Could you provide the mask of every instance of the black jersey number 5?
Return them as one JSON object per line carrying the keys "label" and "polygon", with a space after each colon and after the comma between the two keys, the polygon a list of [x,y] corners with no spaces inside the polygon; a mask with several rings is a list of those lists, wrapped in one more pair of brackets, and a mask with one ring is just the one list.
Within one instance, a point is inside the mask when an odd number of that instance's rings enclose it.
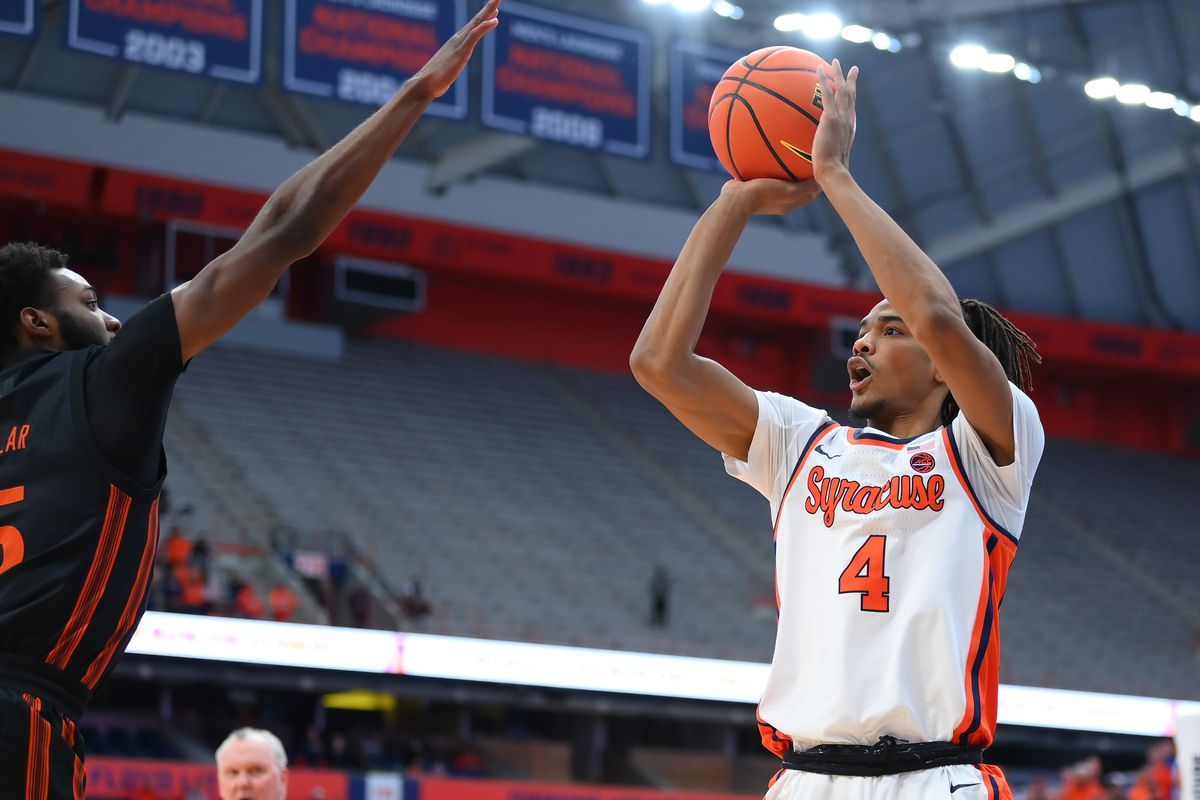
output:
{"label": "black jersey number 5", "polygon": [[[24,557],[24,541],[18,529],[12,526],[0,525],[0,575],[20,563]],[[0,490],[0,507],[24,501],[24,486]]]}
{"label": "black jersey number 5", "polygon": [[872,534],[854,555],[840,576],[838,588],[840,594],[861,594],[860,607],[862,611],[873,612],[888,612],[890,607],[890,579],[885,573],[886,536],[882,534]]}

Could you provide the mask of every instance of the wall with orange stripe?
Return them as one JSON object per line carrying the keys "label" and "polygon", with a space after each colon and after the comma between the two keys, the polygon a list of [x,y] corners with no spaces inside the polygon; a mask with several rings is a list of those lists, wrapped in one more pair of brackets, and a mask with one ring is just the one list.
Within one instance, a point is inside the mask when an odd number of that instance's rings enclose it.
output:
{"label": "wall with orange stripe", "polygon": [[[512,356],[625,372],[628,352],[670,267],[668,261],[502,232],[386,213],[358,210],[333,233],[318,255],[292,270],[289,311],[300,318],[333,320],[354,330]],[[1200,421],[1200,336],[1014,313],[1013,320],[1033,336],[1047,362],[1035,374],[1037,401],[1050,434],[1178,452],[1200,452]],[[136,271],[137,235],[158,237],[166,220],[180,219],[238,229],[247,224],[266,197],[251,192],[0,149],[0,202],[18,214],[45,219],[60,214],[107,231],[125,231],[119,246],[122,264],[90,279],[110,291],[128,293],[147,281]],[[735,272],[721,279],[700,348],[757,387],[787,392],[836,409],[848,398],[830,354],[830,322],[861,317],[877,299],[877,295]],[[331,257],[338,252],[415,265],[429,275],[427,308],[421,314],[366,316],[361,309],[338,308],[331,300]]]}

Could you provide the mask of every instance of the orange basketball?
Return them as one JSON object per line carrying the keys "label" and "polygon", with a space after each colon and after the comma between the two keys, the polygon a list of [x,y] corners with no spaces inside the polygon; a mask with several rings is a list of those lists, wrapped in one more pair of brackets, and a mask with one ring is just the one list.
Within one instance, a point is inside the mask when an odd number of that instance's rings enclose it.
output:
{"label": "orange basketball", "polygon": [[828,63],[809,51],[786,46],[774,46],[755,51],[732,64],[717,85],[710,101],[709,118],[710,137],[717,156],[731,175],[740,180],[767,178],[804,180],[813,177],[811,152],[816,129],[823,109],[817,72],[819,64],[831,69]]}

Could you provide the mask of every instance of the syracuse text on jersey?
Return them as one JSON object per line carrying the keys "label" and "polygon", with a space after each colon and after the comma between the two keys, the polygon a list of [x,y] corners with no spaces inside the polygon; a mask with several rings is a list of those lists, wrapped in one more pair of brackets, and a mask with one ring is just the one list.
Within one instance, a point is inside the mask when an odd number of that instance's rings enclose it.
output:
{"label": "syracuse text on jersey", "polygon": [[940,475],[903,475],[891,477],[884,485],[866,485],[856,481],[833,476],[827,477],[823,466],[814,466],[808,474],[807,483],[809,495],[805,502],[805,509],[810,513],[823,512],[823,521],[826,527],[832,527],[838,509],[855,514],[865,515],[888,508],[940,511],[943,507],[944,478]]}

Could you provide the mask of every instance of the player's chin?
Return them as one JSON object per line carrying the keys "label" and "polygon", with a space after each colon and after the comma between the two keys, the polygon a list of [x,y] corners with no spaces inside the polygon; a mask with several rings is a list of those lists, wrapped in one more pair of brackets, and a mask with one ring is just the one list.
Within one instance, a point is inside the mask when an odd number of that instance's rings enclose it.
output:
{"label": "player's chin", "polygon": [[883,401],[879,399],[871,397],[868,392],[858,392],[853,394],[849,408],[850,414],[859,419],[867,420],[877,416],[882,409],[883,405]]}

